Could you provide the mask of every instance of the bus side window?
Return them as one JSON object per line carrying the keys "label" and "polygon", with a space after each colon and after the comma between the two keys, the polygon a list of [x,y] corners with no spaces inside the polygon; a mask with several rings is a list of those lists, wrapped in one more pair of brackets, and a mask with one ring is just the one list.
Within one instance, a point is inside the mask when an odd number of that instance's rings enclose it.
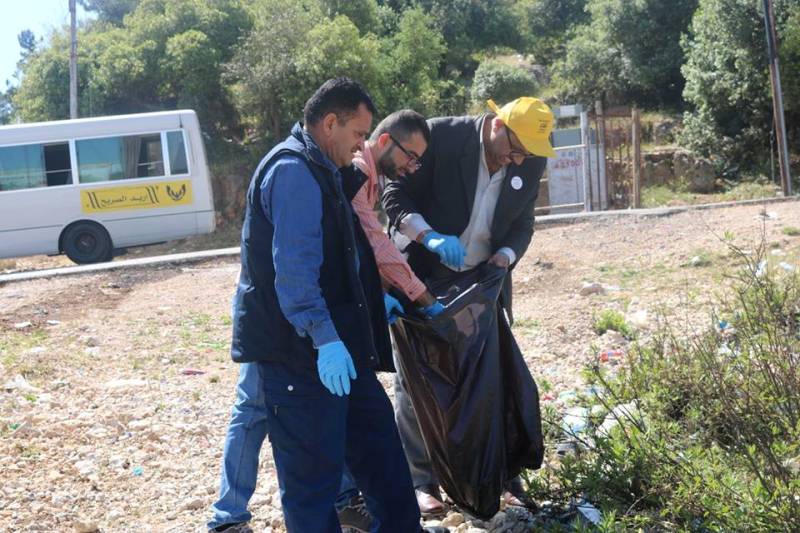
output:
{"label": "bus side window", "polygon": [[76,140],[79,168],[79,179],[81,183],[87,183],[128,179],[143,177],[155,177],[164,176],[164,163],[162,159],[162,151],[160,134],[147,134],[105,138]]}
{"label": "bus side window", "polygon": [[69,143],[59,143],[57,144],[46,145],[42,146],[46,173],[47,186],[55,186],[68,185],[72,184],[72,179],[69,147]]}
{"label": "bus side window", "polygon": [[188,166],[183,132],[180,130],[167,132],[167,142],[171,173],[172,175],[181,174],[188,174]]}
{"label": "bus side window", "polygon": [[44,161],[41,145],[20,145],[0,148],[0,190],[14,190],[38,188],[47,186]]}

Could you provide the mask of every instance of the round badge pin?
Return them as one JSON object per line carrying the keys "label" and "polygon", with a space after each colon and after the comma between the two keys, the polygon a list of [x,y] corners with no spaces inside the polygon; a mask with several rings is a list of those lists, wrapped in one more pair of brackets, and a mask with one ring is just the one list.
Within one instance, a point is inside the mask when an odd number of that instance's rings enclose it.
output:
{"label": "round badge pin", "polygon": [[523,184],[522,178],[518,176],[514,176],[511,181],[511,187],[515,190],[519,190],[522,188]]}

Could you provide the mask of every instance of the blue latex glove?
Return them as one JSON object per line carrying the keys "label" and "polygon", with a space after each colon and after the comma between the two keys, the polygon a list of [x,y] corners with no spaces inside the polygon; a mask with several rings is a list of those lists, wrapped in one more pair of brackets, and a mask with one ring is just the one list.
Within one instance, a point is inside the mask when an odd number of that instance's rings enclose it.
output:
{"label": "blue latex glove", "polygon": [[446,236],[434,231],[429,231],[424,237],[422,243],[429,250],[438,254],[442,262],[454,268],[459,268],[463,266],[464,260],[466,253],[458,238],[454,236]]}
{"label": "blue latex glove", "polygon": [[427,307],[422,308],[423,313],[429,318],[433,318],[441,314],[444,310],[444,307],[437,299],[434,303]]}
{"label": "blue latex glove", "polygon": [[350,380],[357,377],[351,356],[344,344],[340,340],[322,345],[318,350],[318,359],[317,364],[319,376],[324,386],[333,394],[340,396],[348,395],[350,391]]}
{"label": "blue latex glove", "polygon": [[384,296],[384,301],[386,316],[387,320],[390,325],[394,323],[397,319],[397,313],[404,313],[404,309],[398,300],[389,294],[387,292]]}

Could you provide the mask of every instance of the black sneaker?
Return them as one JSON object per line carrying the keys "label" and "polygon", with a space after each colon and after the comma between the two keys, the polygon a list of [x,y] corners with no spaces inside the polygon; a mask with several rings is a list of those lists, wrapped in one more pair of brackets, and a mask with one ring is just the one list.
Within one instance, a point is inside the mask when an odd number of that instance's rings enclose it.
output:
{"label": "black sneaker", "polygon": [[351,498],[347,506],[338,511],[338,518],[343,532],[365,533],[369,533],[371,529],[372,520],[362,496],[358,495]]}
{"label": "black sneaker", "polygon": [[239,522],[241,523],[225,524],[217,527],[212,530],[213,532],[218,533],[222,532],[229,533],[254,533],[252,529],[247,522]]}

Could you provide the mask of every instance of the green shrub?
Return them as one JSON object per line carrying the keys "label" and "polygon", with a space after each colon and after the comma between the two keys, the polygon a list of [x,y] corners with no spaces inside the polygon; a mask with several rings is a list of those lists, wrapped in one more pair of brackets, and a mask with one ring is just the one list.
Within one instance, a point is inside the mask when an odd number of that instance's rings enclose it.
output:
{"label": "green shrub", "polygon": [[629,338],[633,338],[634,334],[630,326],[626,323],[624,315],[616,310],[607,309],[600,312],[594,319],[594,330],[599,336],[605,333],[609,330],[613,330],[618,332]]}
{"label": "green shrub", "polygon": [[[581,407],[612,413],[603,420],[590,420],[590,428],[576,437],[585,445],[532,477],[531,489],[535,497],[567,499],[586,496],[615,522],[605,521],[602,531],[634,530],[669,531],[795,531],[800,521],[800,316],[800,276],[763,266],[765,244],[752,256],[733,248],[741,266],[728,296],[716,303],[711,326],[696,334],[697,329],[662,316],[661,327],[650,341],[634,348],[625,363],[613,374],[600,365],[587,369],[597,395],[578,396]],[[546,424],[559,426],[558,420],[546,419]]]}
{"label": "green shrub", "polygon": [[485,108],[486,100],[491,98],[500,106],[521,96],[535,96],[538,88],[537,83],[533,75],[521,68],[502,63],[495,60],[490,60],[481,63],[476,70],[470,94],[473,105],[477,107]]}
{"label": "green shrub", "polygon": [[783,235],[784,234],[788,236],[800,236],[800,228],[789,226],[782,228]]}

